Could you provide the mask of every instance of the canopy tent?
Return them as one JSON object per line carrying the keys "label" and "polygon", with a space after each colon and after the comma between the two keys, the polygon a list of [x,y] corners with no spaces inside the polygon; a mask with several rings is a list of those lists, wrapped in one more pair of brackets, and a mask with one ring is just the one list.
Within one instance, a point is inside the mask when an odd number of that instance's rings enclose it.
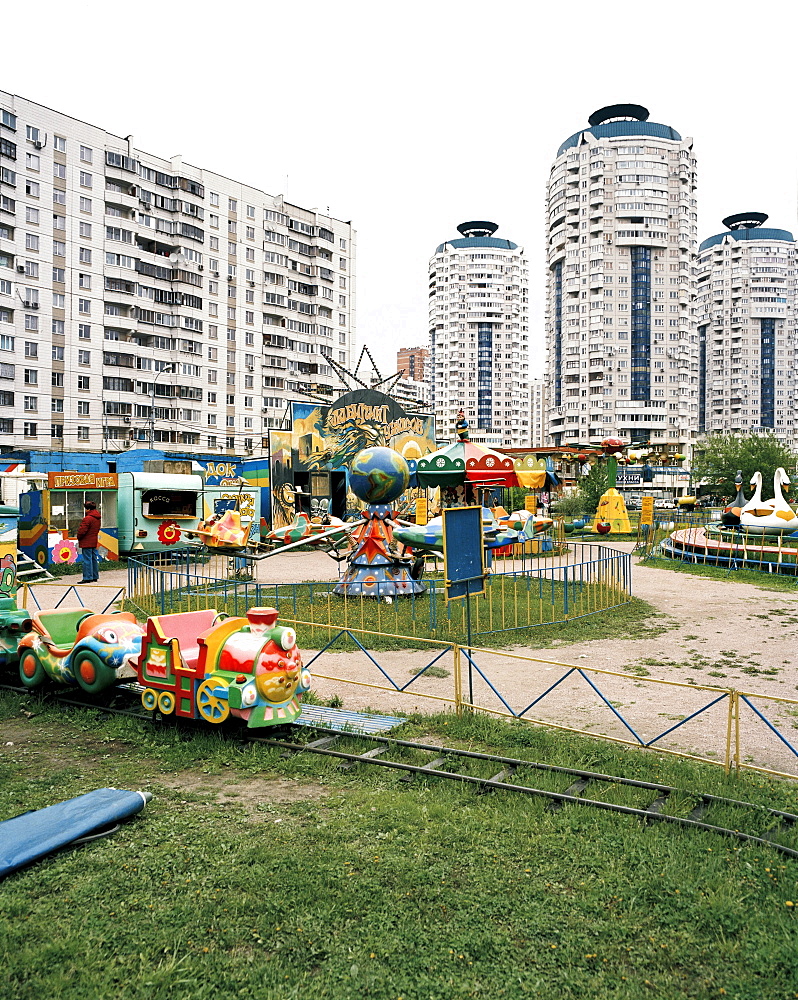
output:
{"label": "canopy tent", "polygon": [[417,460],[417,476],[419,485],[433,487],[437,486],[448,487],[470,483],[491,486],[518,486],[513,459],[468,440],[455,442],[431,454],[422,457]]}
{"label": "canopy tent", "polygon": [[559,483],[554,469],[554,463],[550,457],[537,459],[531,454],[523,458],[515,459],[514,466],[518,484],[529,489],[555,488]]}

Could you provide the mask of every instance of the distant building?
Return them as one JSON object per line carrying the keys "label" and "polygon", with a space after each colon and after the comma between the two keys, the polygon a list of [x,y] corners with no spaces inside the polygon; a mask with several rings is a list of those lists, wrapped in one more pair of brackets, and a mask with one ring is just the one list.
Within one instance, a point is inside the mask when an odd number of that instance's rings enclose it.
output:
{"label": "distant building", "polygon": [[691,142],[669,126],[648,121],[649,111],[635,104],[619,104],[592,113],[587,125],[561,143],[552,167],[547,190],[546,247],[548,257],[547,330],[549,430],[553,444],[599,443],[609,435],[675,453],[688,451],[698,432],[698,345],[692,309],[695,284],[692,269],[697,239],[696,202],[696,165]]}
{"label": "distant building", "polygon": [[427,383],[420,381],[402,377],[391,388],[390,394],[404,406],[414,409],[429,409],[431,398],[431,388]]}
{"label": "distant building", "polygon": [[457,226],[461,237],[439,244],[429,264],[430,312],[430,365],[437,438],[454,440],[456,415],[461,408],[468,419],[470,440],[508,447],[529,443],[529,397],[528,268],[523,249],[513,242],[495,237],[496,223],[476,221]]}
{"label": "distant building", "polygon": [[409,378],[418,382],[424,382],[425,378],[425,367],[428,363],[429,351],[426,347],[412,347],[410,348],[402,348],[397,353],[397,371],[403,372]]}
{"label": "distant building", "polygon": [[696,311],[699,341],[699,432],[708,434],[730,432],[740,434],[770,430],[792,447],[796,442],[795,397],[796,345],[795,317],[796,293],[796,244],[790,231],[762,227],[768,215],[751,211],[723,219],[728,230],[701,242],[696,265],[697,287]]}
{"label": "distant building", "polygon": [[0,92],[0,447],[95,456],[100,464],[126,449],[151,447],[165,452],[231,456],[261,450],[264,433],[282,423],[288,401],[311,389],[334,399],[342,385],[330,361],[350,365],[354,341],[356,235],[352,225],[198,166],[144,152],[134,142],[12,94]]}
{"label": "distant building", "polygon": [[530,426],[531,430],[530,441],[531,447],[548,447],[550,442],[547,425],[547,383],[545,378],[535,378],[530,381],[530,409],[531,415]]}

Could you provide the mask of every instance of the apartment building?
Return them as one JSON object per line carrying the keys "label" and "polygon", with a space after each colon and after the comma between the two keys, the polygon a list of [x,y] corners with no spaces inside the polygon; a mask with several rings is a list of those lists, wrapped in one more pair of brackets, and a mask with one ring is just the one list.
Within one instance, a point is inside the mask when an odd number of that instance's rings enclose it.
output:
{"label": "apartment building", "polygon": [[261,450],[263,433],[283,419],[287,401],[308,389],[334,397],[340,385],[330,360],[349,366],[354,345],[356,314],[356,234],[350,223],[290,203],[259,188],[183,162],[180,157],[165,159],[137,149],[132,136],[120,137],[20,97],[0,91],[0,448],[106,455],[136,447],[183,453],[241,455]]}
{"label": "apartment building", "polygon": [[681,453],[687,452],[698,431],[698,343],[692,310],[695,285],[691,267],[697,243],[696,168],[692,142],[669,126],[648,121],[649,111],[639,105],[621,104],[604,108],[589,116],[588,125],[567,138],[558,149],[547,185],[546,245],[547,257],[547,399],[549,438],[555,446],[579,442],[597,444],[608,435]]}
{"label": "apartment building", "polygon": [[769,216],[755,211],[729,216],[722,221],[727,230],[701,242],[696,265],[697,295],[696,307],[699,344],[699,432],[748,434],[771,431],[793,448],[797,442],[795,413],[796,395],[796,245],[791,231],[763,227]]}
{"label": "apartment building", "polygon": [[453,440],[458,410],[463,410],[470,425],[470,439],[495,446],[526,446],[529,442],[529,387],[528,267],[522,246],[495,236],[497,224],[476,220],[458,225],[459,238],[449,239],[438,246],[429,264],[429,294],[430,360],[433,408],[436,418],[436,436],[441,440]]}
{"label": "apartment building", "polygon": [[401,372],[414,382],[425,382],[425,367],[428,363],[429,351],[426,347],[412,347],[408,348],[401,348],[397,353],[397,371]]}

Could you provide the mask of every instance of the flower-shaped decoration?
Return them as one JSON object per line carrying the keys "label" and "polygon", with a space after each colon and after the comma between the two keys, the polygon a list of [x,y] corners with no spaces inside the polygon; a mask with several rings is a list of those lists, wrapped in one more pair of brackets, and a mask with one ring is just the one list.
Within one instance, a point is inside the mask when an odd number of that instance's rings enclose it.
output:
{"label": "flower-shaped decoration", "polygon": [[175,521],[165,521],[159,526],[157,534],[158,540],[165,545],[172,545],[177,543],[181,537],[181,530]]}
{"label": "flower-shaped decoration", "polygon": [[78,554],[76,541],[69,539],[63,539],[53,547],[53,560],[55,563],[68,564],[75,564]]}
{"label": "flower-shaped decoration", "polygon": [[491,468],[496,464],[495,459],[491,456],[487,456],[485,460],[485,465],[490,468]]}
{"label": "flower-shaped decoration", "polygon": [[441,467],[442,467],[446,464],[444,459],[439,457],[436,461],[436,466],[440,468]]}

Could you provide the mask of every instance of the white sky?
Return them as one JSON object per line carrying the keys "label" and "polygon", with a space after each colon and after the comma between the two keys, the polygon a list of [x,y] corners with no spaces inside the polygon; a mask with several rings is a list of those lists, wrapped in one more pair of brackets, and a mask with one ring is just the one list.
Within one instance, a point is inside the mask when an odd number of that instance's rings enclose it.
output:
{"label": "white sky", "polygon": [[694,139],[698,164],[699,240],[720,231],[724,216],[750,209],[769,213],[769,225],[796,231],[796,16],[794,3],[773,0],[763,8],[737,2],[589,3],[579,0],[554,3],[432,0],[387,4],[351,0],[294,2],[162,3],[140,0],[130,4],[44,1],[33,6],[7,2],[1,16],[0,87],[120,135],[133,134],[137,148],[165,157],[180,153],[187,161],[352,221],[358,232],[358,344],[368,343],[385,375],[395,371],[395,350],[427,341],[427,264],[437,244],[456,235],[456,224],[469,219],[493,220],[500,236],[524,245],[530,262],[532,374],[541,374],[545,272],[543,232],[545,181],[560,142],[586,125],[590,112],[617,101],[643,104],[656,120]]}

